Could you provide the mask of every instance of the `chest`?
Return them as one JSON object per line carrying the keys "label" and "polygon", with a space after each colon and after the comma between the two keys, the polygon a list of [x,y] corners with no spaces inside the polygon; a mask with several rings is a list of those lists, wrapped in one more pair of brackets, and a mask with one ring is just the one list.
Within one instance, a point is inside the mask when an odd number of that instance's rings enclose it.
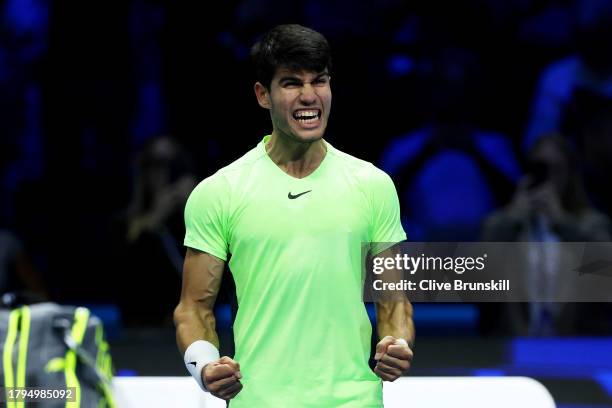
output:
{"label": "chest", "polygon": [[367,241],[370,218],[369,204],[366,195],[353,186],[347,184],[319,183],[310,183],[297,180],[294,182],[280,183],[273,185],[263,185],[259,188],[241,196],[237,201],[230,222],[230,247],[242,244],[250,244],[259,242],[276,243],[280,244],[299,239],[325,238],[344,240]]}

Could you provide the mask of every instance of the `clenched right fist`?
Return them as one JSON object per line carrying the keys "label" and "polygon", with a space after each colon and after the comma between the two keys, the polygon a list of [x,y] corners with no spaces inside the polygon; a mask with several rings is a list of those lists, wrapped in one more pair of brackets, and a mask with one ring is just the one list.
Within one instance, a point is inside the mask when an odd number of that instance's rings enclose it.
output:
{"label": "clenched right fist", "polygon": [[202,371],[202,379],[204,384],[211,394],[217,397],[225,400],[229,400],[235,397],[241,390],[243,386],[239,381],[242,377],[239,364],[231,358],[225,356],[206,365]]}

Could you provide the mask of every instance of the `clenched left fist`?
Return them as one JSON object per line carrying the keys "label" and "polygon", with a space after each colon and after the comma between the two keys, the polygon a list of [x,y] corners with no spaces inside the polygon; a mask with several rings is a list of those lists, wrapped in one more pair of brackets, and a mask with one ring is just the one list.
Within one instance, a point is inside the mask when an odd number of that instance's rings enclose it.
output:
{"label": "clenched left fist", "polygon": [[374,358],[377,362],[374,372],[383,380],[392,382],[404,374],[409,370],[413,357],[413,353],[404,339],[397,339],[392,336],[386,336],[377,344]]}

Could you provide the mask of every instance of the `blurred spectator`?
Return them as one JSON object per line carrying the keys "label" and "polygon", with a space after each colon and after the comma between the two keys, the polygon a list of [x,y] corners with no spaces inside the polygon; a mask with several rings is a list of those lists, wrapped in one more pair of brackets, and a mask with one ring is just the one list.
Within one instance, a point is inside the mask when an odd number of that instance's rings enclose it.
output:
{"label": "blurred spectator", "polygon": [[435,125],[422,128],[393,141],[383,156],[381,167],[393,177],[398,186],[404,227],[412,241],[471,241],[476,239],[483,217],[491,211],[500,200],[492,186],[502,190],[501,195],[512,186],[518,170],[509,141],[499,134],[468,128]]}
{"label": "blurred spectator", "polygon": [[612,169],[612,163],[609,159],[612,155],[612,3],[600,0],[581,0],[576,2],[576,14],[578,21],[577,50],[575,54],[554,62],[542,73],[532,107],[532,117],[527,129],[523,146],[528,149],[540,138],[547,133],[560,132],[574,143],[580,155],[585,177],[586,190],[593,204],[608,215],[612,215],[612,192],[607,186],[607,180]]}
{"label": "blurred spectator", "polygon": [[[484,225],[482,237],[484,241],[511,242],[515,241],[532,242],[567,242],[610,241],[610,220],[591,206],[586,196],[574,153],[569,143],[563,137],[557,135],[540,138],[529,153],[529,169],[527,174],[520,182],[511,203],[507,207],[489,216]],[[531,302],[528,310],[522,305],[504,305],[503,312],[509,314],[508,319],[498,316],[490,316],[491,320],[484,325],[502,322],[506,326],[494,328],[516,334],[548,335],[559,332],[571,332],[576,329],[578,315],[577,311],[585,307],[550,303]],[[541,296],[552,296],[557,285],[556,271],[563,262],[557,246],[533,246],[529,251],[525,268],[526,280],[530,289]],[[583,323],[589,319],[597,325],[597,317],[589,313],[579,317]]]}
{"label": "blurred spectator", "polygon": [[28,303],[38,302],[48,300],[48,294],[42,279],[36,270],[25,252],[22,244],[16,236],[7,230],[0,230],[0,295],[12,293],[18,296],[21,301]]}
{"label": "blurred spectator", "polygon": [[430,86],[429,99],[423,101],[424,108],[430,112],[429,124],[396,139],[391,142],[383,154],[380,165],[396,182],[401,203],[404,228],[412,241],[430,241],[475,240],[483,217],[491,211],[511,190],[520,173],[510,141],[501,134],[480,129],[476,123],[475,113],[479,98],[479,62],[468,50],[449,48],[441,51],[432,61],[433,73],[424,73],[423,79]]}
{"label": "blurred spectator", "polygon": [[608,216],[612,215],[612,190],[608,189],[609,176],[612,171],[612,163],[610,159],[612,155],[612,68],[610,74],[609,95],[603,95],[590,89],[576,88],[571,99],[564,113],[563,128],[572,136],[571,140],[575,142],[579,150],[583,169],[585,173],[586,189],[590,198],[595,206],[604,211]]}
{"label": "blurred spectator", "polygon": [[581,0],[576,3],[578,20],[577,53],[552,63],[541,75],[533,103],[531,120],[528,125],[523,147],[529,149],[540,138],[547,134],[561,131],[569,136],[575,136],[576,126],[572,129],[564,129],[567,118],[567,111],[573,100],[589,94],[591,104],[590,109],[603,102],[612,99],[612,6],[609,2],[594,0]]}
{"label": "blurred spectator", "polygon": [[591,241],[606,241],[610,239],[609,221],[607,217],[593,208],[588,201],[576,160],[576,156],[570,145],[563,137],[557,135],[540,138],[529,154],[527,175],[520,181],[512,201],[506,208],[490,216],[485,224],[484,237],[486,241],[543,241],[535,238],[547,238],[568,242]]}
{"label": "blurred spectator", "polygon": [[[121,219],[116,223],[114,237],[116,248],[116,255],[111,266],[117,273],[113,284],[120,289],[120,305],[127,324],[146,324],[171,323],[170,319],[174,305],[177,301],[180,291],[183,257],[182,240],[184,236],[183,210],[187,197],[195,185],[196,181],[190,156],[174,139],[168,136],[162,136],[152,139],[147,143],[138,156],[132,200]],[[151,301],[141,302],[143,294]]]}

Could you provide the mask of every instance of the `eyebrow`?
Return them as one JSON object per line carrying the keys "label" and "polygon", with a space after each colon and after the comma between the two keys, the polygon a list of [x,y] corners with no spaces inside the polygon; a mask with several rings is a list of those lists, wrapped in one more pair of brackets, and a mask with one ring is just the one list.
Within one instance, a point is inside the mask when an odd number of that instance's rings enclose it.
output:
{"label": "eyebrow", "polygon": [[[302,82],[301,78],[294,74],[290,74],[290,75],[282,77],[279,79],[279,83],[292,82],[290,81]],[[325,71],[320,73],[316,75],[317,76],[313,79],[316,80],[320,79],[325,76],[326,76],[330,77],[329,72]]]}
{"label": "eyebrow", "polygon": [[282,77],[279,79],[279,83],[282,83],[292,81],[302,81],[299,77],[295,76],[284,76],[286,77]]}

